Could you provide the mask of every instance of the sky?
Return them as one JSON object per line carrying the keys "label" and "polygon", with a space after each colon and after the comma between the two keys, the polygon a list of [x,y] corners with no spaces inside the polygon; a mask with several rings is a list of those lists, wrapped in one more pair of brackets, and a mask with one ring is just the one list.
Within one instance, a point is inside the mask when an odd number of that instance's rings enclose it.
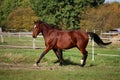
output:
{"label": "sky", "polygon": [[111,3],[109,2],[116,2],[114,1],[119,2],[120,2],[120,0],[105,0],[105,4],[107,2]]}

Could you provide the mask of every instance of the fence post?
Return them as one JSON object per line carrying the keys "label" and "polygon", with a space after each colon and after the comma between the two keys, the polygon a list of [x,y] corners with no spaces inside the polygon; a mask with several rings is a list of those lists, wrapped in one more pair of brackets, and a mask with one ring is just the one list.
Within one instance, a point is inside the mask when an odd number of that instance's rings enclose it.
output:
{"label": "fence post", "polygon": [[94,37],[92,40],[92,61],[94,61]]}
{"label": "fence post", "polygon": [[18,35],[19,33],[19,41],[21,37],[21,33],[19,31]]}
{"label": "fence post", "polygon": [[5,42],[4,41],[2,30],[1,26],[0,29],[0,31],[1,43]]}
{"label": "fence post", "polygon": [[35,39],[33,37],[33,49],[35,49]]}
{"label": "fence post", "polygon": [[[94,61],[94,38],[93,36],[92,43],[92,61]],[[94,32],[95,34],[95,29]]]}
{"label": "fence post", "polygon": [[1,38],[1,43],[5,42],[4,41],[4,39],[2,34],[2,32],[0,36]]}

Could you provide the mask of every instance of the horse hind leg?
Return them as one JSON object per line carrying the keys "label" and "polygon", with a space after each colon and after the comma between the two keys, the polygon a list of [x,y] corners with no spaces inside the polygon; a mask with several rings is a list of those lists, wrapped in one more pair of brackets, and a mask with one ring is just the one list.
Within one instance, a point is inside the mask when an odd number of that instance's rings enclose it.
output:
{"label": "horse hind leg", "polygon": [[63,56],[63,51],[60,49],[57,50],[59,51],[61,60],[64,61]]}
{"label": "horse hind leg", "polygon": [[62,66],[63,62],[63,56],[62,58],[63,54],[62,56],[62,50],[58,49],[53,49],[53,50],[55,53],[60,63],[59,65]]}
{"label": "horse hind leg", "polygon": [[88,54],[88,52],[84,49],[85,50],[81,50],[81,51],[83,55],[82,59],[81,60],[81,67],[84,67],[85,63],[86,65],[86,61]]}

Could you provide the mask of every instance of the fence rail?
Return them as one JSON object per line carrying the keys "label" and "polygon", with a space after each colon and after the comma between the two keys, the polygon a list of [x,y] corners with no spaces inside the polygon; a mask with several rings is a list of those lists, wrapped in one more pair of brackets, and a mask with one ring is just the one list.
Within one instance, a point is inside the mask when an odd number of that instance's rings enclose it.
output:
{"label": "fence rail", "polygon": [[[26,41],[30,41],[32,44],[32,46],[22,46],[23,48],[27,48],[27,47],[31,48],[32,47],[34,49],[39,47],[36,47],[36,42],[39,42],[41,44],[42,42],[42,45],[44,42],[43,37],[40,33],[37,37],[42,38],[39,40],[33,39],[32,36],[32,32],[2,32],[1,34],[0,32],[0,36],[1,40],[0,38],[1,42],[1,46],[7,46],[7,47],[11,45],[2,45],[2,43],[6,42],[6,37],[9,37],[9,39],[13,37],[17,37],[16,38],[20,40],[18,41],[23,41],[23,42],[27,39],[22,39],[23,37],[28,38],[30,39]],[[13,45],[10,47],[14,47],[12,48],[16,47],[20,48],[20,46]],[[42,46],[39,48],[43,48],[44,46],[43,44]]]}
{"label": "fence rail", "polygon": [[[3,43],[7,40],[5,40],[6,38],[4,37],[9,37],[10,40],[10,37],[15,36],[13,37],[17,37],[19,40],[23,40],[24,43],[24,39],[22,39],[22,37],[26,37],[31,38],[27,41],[31,41],[32,45],[32,48],[35,49],[36,47],[36,42],[39,42],[40,44],[44,44],[44,40],[42,35],[40,34],[36,37],[42,38],[40,40],[34,39],[32,37],[32,32],[0,32],[0,36],[1,40],[0,38],[1,41],[0,42]],[[111,36],[113,35],[117,35],[119,33],[101,33],[101,36],[100,36],[102,40],[111,40]],[[46,46],[44,46],[44,45],[40,47],[42,48]],[[103,37],[105,35],[108,37]]]}
{"label": "fence rail", "polygon": [[[7,47],[16,48],[30,48],[34,49],[39,48],[45,48],[43,36],[40,34],[36,37],[40,37],[39,38],[33,39],[32,36],[32,32],[13,32],[15,33],[7,32],[4,32],[0,33],[1,40],[0,38],[1,41],[0,42],[0,48],[1,46],[7,48]],[[102,35],[107,35],[108,37],[105,38],[101,36],[102,39],[105,40],[109,40],[112,38],[108,36],[109,35],[117,35],[114,33],[110,34],[112,33],[102,33]],[[94,41],[90,41],[92,42],[89,44],[93,45],[91,46],[92,52],[92,59],[94,62],[94,48],[95,44],[94,46]],[[16,43],[13,45],[4,43],[6,42],[11,43]],[[10,39],[14,37],[16,39]],[[25,43],[28,45],[23,45]],[[38,46],[37,48],[38,44],[40,44],[39,47]],[[91,40],[90,38],[89,40]]]}

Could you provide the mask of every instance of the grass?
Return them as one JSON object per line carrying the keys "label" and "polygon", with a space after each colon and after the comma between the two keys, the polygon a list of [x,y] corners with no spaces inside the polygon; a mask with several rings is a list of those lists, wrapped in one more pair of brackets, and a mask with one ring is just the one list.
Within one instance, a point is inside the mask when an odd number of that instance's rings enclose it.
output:
{"label": "grass", "polygon": [[[35,63],[43,49],[31,49],[7,48],[0,48],[0,80],[119,80],[120,78],[120,56],[109,56],[97,55],[99,54],[118,55],[120,55],[120,46],[118,45],[112,45],[108,46],[105,48],[99,48],[99,47],[95,45],[95,61],[92,61],[91,58],[91,49],[89,44],[87,48],[87,49],[89,53],[87,61],[87,64],[83,68],[79,66],[80,62],[81,57],[82,59],[82,54],[75,48],[69,50],[65,50],[64,53],[65,64],[62,67],[58,65],[60,63],[55,63],[57,59],[53,51],[51,51],[42,59],[41,64],[39,68],[35,67],[33,67],[34,62]],[[6,41],[7,44],[18,45],[31,45],[31,43],[26,41],[27,42],[21,42],[23,41],[16,38],[12,38],[14,39],[9,38],[9,40],[7,39],[9,41]],[[24,38],[24,40],[29,40],[25,38]],[[5,43],[3,44],[2,42],[2,45],[6,45]],[[36,41],[37,45],[39,42]],[[9,42],[14,41],[11,43]],[[40,45],[39,43],[38,47]]]}
{"label": "grass", "polygon": [[[61,67],[59,69],[53,70],[25,70],[21,69],[17,70],[6,69],[2,70],[4,69],[0,69],[0,79],[3,80],[74,80],[72,79],[79,80],[118,80],[120,77],[119,78],[120,71],[119,73],[119,68],[113,68],[105,66],[97,67],[99,66],[91,67],[86,67],[82,68],[78,66],[65,66]],[[69,70],[70,69],[72,70]]]}
{"label": "grass", "polygon": [[[32,39],[32,36],[31,37],[24,37],[23,36],[19,38],[18,36],[4,36],[3,38],[4,38],[4,42],[2,44],[1,41],[0,41],[0,45],[14,45],[14,46],[32,46],[33,45],[33,39]],[[36,38],[35,42],[36,46],[39,46],[40,47],[41,46],[41,47],[44,46],[44,39],[43,38]],[[0,40],[1,40],[1,39]]]}

